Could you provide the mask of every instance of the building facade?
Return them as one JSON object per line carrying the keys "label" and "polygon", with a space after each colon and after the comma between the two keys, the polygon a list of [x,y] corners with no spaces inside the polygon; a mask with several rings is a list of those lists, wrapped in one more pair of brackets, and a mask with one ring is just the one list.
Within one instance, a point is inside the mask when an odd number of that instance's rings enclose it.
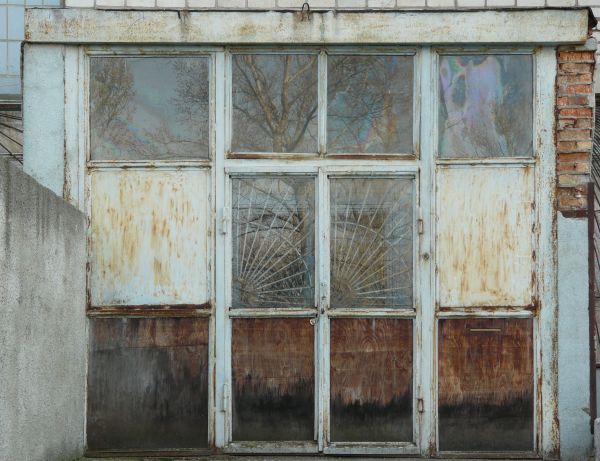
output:
{"label": "building facade", "polygon": [[590,384],[589,189],[594,108],[595,20],[586,8],[555,9],[528,3],[529,9],[493,9],[501,4],[405,4],[311,1],[310,5],[233,2],[120,2],[71,0],[64,8],[26,9],[23,56],[24,171],[81,212],[86,220],[85,288],[86,342],[85,448],[88,453],[232,453],[439,457],[508,457],[580,460],[592,455],[593,388]]}

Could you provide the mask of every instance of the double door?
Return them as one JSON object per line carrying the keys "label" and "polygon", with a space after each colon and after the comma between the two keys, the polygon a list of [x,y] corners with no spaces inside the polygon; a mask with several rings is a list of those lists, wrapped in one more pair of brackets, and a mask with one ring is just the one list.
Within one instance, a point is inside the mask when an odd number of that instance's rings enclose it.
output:
{"label": "double door", "polygon": [[416,452],[418,431],[416,384],[419,297],[416,289],[419,227],[416,172],[351,166],[285,171],[285,167],[244,172],[246,167],[226,171],[226,202],[223,232],[227,235],[226,302],[230,345],[227,363],[230,368],[226,411],[229,418],[229,449],[233,451],[264,450],[315,452]]}

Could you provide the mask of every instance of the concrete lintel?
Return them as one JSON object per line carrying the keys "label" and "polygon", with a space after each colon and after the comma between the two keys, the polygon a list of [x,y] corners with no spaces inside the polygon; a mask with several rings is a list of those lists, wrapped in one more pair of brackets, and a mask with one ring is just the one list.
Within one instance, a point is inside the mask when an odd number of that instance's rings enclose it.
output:
{"label": "concrete lintel", "polygon": [[307,20],[297,12],[268,11],[264,12],[220,11],[161,11],[35,8],[27,10],[25,39],[29,42],[86,44],[99,43],[135,43],[243,44],[387,44],[394,45],[428,43],[444,45],[459,44],[505,44],[516,43],[539,44],[584,44],[588,36],[588,11],[584,9],[546,9],[503,11],[385,12],[380,11],[350,12],[313,12]]}

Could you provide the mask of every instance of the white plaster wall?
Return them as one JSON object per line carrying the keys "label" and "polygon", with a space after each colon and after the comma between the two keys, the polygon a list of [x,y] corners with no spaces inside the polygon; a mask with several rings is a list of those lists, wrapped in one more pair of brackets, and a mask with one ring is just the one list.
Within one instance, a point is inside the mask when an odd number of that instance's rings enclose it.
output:
{"label": "white plaster wall", "polygon": [[559,214],[557,219],[558,247],[558,376],[558,402],[560,433],[561,459],[565,461],[580,461],[588,459],[592,450],[592,435],[590,429],[590,416],[589,411],[590,393],[588,289],[588,262],[587,218],[581,219],[565,218]]}
{"label": "white plaster wall", "polygon": [[85,304],[85,232],[83,215],[23,172],[17,163],[0,157],[0,461],[70,461],[82,455],[84,446],[85,386],[87,351]]}
{"label": "white plaster wall", "polygon": [[64,47],[59,45],[24,46],[23,111],[24,135],[24,171],[59,196],[63,196],[64,170],[65,97],[64,86]]}

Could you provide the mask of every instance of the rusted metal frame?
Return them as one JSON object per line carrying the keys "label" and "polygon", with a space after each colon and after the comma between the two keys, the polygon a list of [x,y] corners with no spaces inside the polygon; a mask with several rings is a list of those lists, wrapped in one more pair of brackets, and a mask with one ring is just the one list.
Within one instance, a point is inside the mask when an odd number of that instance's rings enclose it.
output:
{"label": "rusted metal frame", "polygon": [[501,316],[508,315],[533,316],[537,315],[538,309],[538,305],[532,305],[528,306],[487,306],[465,307],[451,307],[437,306],[437,315],[441,317],[464,316],[468,316],[479,315],[487,317],[502,314]]}
{"label": "rusted metal frame", "polygon": [[[316,368],[317,384],[316,415],[318,415],[316,427],[319,451],[324,451],[330,440],[330,342],[329,338],[330,332],[330,322],[329,318],[330,304],[330,220],[329,212],[330,206],[330,184],[326,173],[323,168],[318,168],[317,205],[316,240],[317,270],[316,276],[318,320],[316,358],[317,370]],[[319,120],[324,123],[324,116]]]}
{"label": "rusted metal frame", "polygon": [[[91,310],[91,289],[90,285],[91,255],[91,211],[92,207],[91,186],[91,172],[106,170],[120,166],[106,164],[112,162],[99,162],[98,166],[90,158],[89,87],[90,76],[89,71],[89,58],[95,55],[94,50],[81,47],[79,55],[79,73],[80,81],[79,140],[80,176],[83,176],[81,183],[83,187],[78,200],[83,200],[86,220],[87,261],[86,266],[86,304],[88,308],[88,317],[179,317],[192,316],[209,317],[209,347],[208,356],[209,382],[208,399],[209,403],[208,440],[209,447],[214,447],[216,435],[215,422],[215,371],[216,367],[215,352],[215,285],[213,272],[209,270],[207,287],[210,291],[211,302],[206,305],[183,309],[164,306],[144,311],[134,308],[121,312],[123,308]],[[216,146],[215,131],[216,91],[215,87],[216,53],[203,51],[200,55],[207,55],[210,60],[210,107],[209,111],[211,140],[210,141],[210,153],[215,157]],[[188,167],[205,170],[212,167],[210,162],[150,162],[146,165],[141,162],[124,162],[119,168],[128,168],[145,169],[154,168],[162,170],[177,169]],[[183,455],[206,454],[206,450],[159,450],[145,453]],[[214,267],[212,260],[215,254],[208,248],[208,267]],[[209,213],[214,214],[214,203],[215,195],[213,189]],[[215,236],[214,219],[209,226],[211,236]],[[115,53],[121,56],[127,55],[130,48],[125,46],[122,53]],[[87,439],[87,432],[84,426],[84,439]],[[183,55],[191,55],[187,49]],[[86,359],[86,376],[88,371],[88,364]],[[86,380],[86,402],[87,400],[87,378]],[[127,452],[131,454],[140,454],[140,452]],[[86,324],[86,329],[89,329],[89,320]],[[213,187],[216,181],[210,180]],[[212,244],[209,238],[208,245]]]}
{"label": "rusted metal frame", "polygon": [[224,452],[232,454],[251,454],[255,453],[270,454],[313,454],[318,452],[318,444],[316,441],[300,442],[295,441],[277,442],[243,442],[231,442],[225,447]]}
{"label": "rusted metal frame", "polygon": [[[227,147],[227,159],[271,159],[310,160],[325,156],[336,159],[375,159],[379,160],[416,159],[419,155],[419,108],[420,102],[416,91],[419,78],[419,69],[414,58],[413,66],[413,153],[380,153],[358,154],[343,153],[327,154],[327,54],[376,55],[394,55],[413,56],[417,54],[416,48],[396,47],[376,47],[366,45],[361,47],[352,46],[348,47],[313,47],[309,46],[301,47],[264,47],[259,46],[237,47],[227,47],[228,58],[227,67],[228,74],[227,81],[228,86],[227,93],[227,119],[228,123],[226,131]],[[233,110],[231,97],[232,75],[231,54],[316,54],[318,53],[318,152],[298,153],[254,152],[232,152],[231,148],[232,130],[232,114]]]}
{"label": "rusted metal frame", "polygon": [[[318,58],[318,74],[321,68],[320,47],[310,46],[266,46],[248,46],[242,47],[228,46],[225,52],[226,80],[226,108],[225,125],[226,158],[237,159],[259,159],[263,158],[278,159],[290,158],[295,159],[303,159],[318,158],[319,152],[293,153],[246,152],[232,152],[231,147],[232,143],[233,125],[233,101],[232,97],[233,79],[233,71],[232,64],[234,55],[254,54],[271,55],[296,54],[299,55],[316,55]],[[320,111],[320,100],[318,95],[318,114]]]}
{"label": "rusted metal frame", "polygon": [[362,318],[366,317],[371,318],[387,318],[410,319],[415,319],[416,315],[416,309],[412,308],[408,309],[403,308],[401,309],[378,309],[356,308],[347,308],[343,309],[337,308],[328,310],[328,318]]}
{"label": "rusted metal frame", "polygon": [[158,449],[156,450],[147,450],[143,451],[127,450],[94,451],[86,450],[84,454],[86,458],[104,458],[127,457],[154,457],[158,456],[165,457],[185,457],[206,456],[211,454],[210,449],[174,449],[162,450]]}
{"label": "rusted metal frame", "polygon": [[475,452],[463,452],[443,451],[440,456],[451,459],[458,459],[462,460],[467,459],[477,460],[490,459],[499,459],[503,460],[518,459],[542,459],[539,455],[531,452]]}
{"label": "rusted metal frame", "polygon": [[348,442],[331,442],[324,450],[324,454],[341,455],[349,455],[354,456],[365,455],[369,456],[378,455],[397,455],[400,453],[404,456],[419,455],[419,449],[417,445],[413,443],[397,442],[380,443],[372,442],[358,442],[354,443]]}
{"label": "rusted metal frame", "polygon": [[587,193],[588,214],[587,218],[588,224],[588,268],[589,278],[588,283],[589,287],[588,292],[588,311],[589,333],[589,351],[590,373],[590,431],[594,434],[594,422],[597,416],[597,399],[595,345],[595,272],[594,245],[594,234],[595,218],[594,214],[595,198],[594,192],[595,183],[591,180],[588,184]]}
{"label": "rusted metal frame", "polygon": [[[214,396],[212,402],[212,416],[214,431],[213,445],[218,449],[224,447],[231,437],[231,402],[229,389],[231,389],[230,377],[231,373],[231,323],[227,317],[226,308],[228,304],[227,261],[231,256],[227,244],[227,235],[231,235],[231,222],[225,222],[213,233],[214,275],[214,304],[215,308],[213,337],[212,342],[214,349],[214,362],[212,387]],[[215,141],[213,179],[213,198],[214,204],[213,223],[225,209],[226,185],[224,168],[226,117],[225,119],[226,91],[225,53],[217,52],[215,58],[215,112],[214,137]]]}
{"label": "rusted metal frame", "polygon": [[[533,54],[534,68],[534,120],[532,128],[537,134],[539,111],[538,79],[540,74],[540,66],[536,58],[536,50],[532,48],[485,48],[474,46],[470,47],[436,47],[433,51],[433,64],[431,68],[432,76],[430,83],[432,92],[434,96],[431,106],[432,129],[431,137],[434,141],[432,148],[434,163],[432,170],[432,175],[435,179],[437,169],[442,168],[481,167],[495,165],[500,165],[508,167],[533,168],[537,165],[538,157],[535,147],[532,158],[520,158],[500,159],[496,158],[482,159],[459,158],[455,159],[443,159],[438,156],[438,121],[437,117],[439,100],[439,90],[436,77],[439,67],[439,55],[448,54]],[[439,306],[439,280],[436,269],[432,287],[435,301],[434,314],[435,318],[434,353],[434,369],[435,381],[434,390],[436,403],[439,389],[437,377],[438,373],[437,368],[438,358],[437,341],[438,319],[457,317],[506,317],[510,318],[535,316],[535,312],[526,309],[522,310],[512,306],[507,310],[497,310],[493,312],[488,309],[463,309],[449,308],[443,311]],[[541,394],[537,386],[541,372],[538,358],[539,342],[539,336],[537,326],[534,321],[534,366],[535,370],[534,389],[534,397],[536,404],[534,408],[534,431],[533,451],[521,453],[501,452],[458,452],[442,451],[444,457],[468,458],[486,457],[493,458],[534,458],[539,457],[538,435],[540,426],[538,421],[541,417]],[[432,414],[435,421],[435,433],[438,433],[437,402]],[[437,434],[435,440],[435,451],[439,453],[439,444]],[[538,222],[535,213],[540,207],[534,207],[534,223]],[[533,299],[537,299],[537,290],[534,285]],[[532,238],[537,244],[536,232],[532,232]],[[534,180],[534,197],[536,197],[537,184]],[[437,239],[432,247],[437,254]],[[438,201],[438,194],[434,193],[434,200]],[[435,236],[435,219],[433,225]],[[433,184],[437,184],[434,178]]]}
{"label": "rusted metal frame", "polygon": [[[419,151],[420,101],[418,88],[419,82],[420,66],[418,62],[418,48],[414,47],[367,46],[328,46],[323,49],[324,55],[323,65],[325,69],[320,75],[324,80],[323,86],[324,100],[322,105],[323,123],[320,127],[323,131],[323,145],[321,152],[329,158],[336,159],[361,159],[365,158],[382,160],[409,159],[417,159],[420,155]],[[393,56],[413,56],[413,86],[412,90],[413,100],[413,132],[412,152],[408,153],[376,153],[362,154],[338,153],[327,153],[327,146],[327,57],[329,55],[345,55],[378,56],[382,55]]]}
{"label": "rusted metal frame", "polygon": [[420,75],[417,96],[420,101],[420,125],[419,134],[421,141],[421,154],[419,182],[420,186],[419,203],[419,217],[423,223],[423,232],[418,241],[417,266],[419,278],[420,305],[416,308],[415,343],[418,356],[415,361],[419,366],[415,388],[415,397],[422,400],[423,412],[417,414],[416,420],[419,431],[416,441],[422,457],[434,456],[437,451],[437,426],[436,422],[437,408],[437,352],[435,309],[435,246],[432,239],[435,234],[435,165],[434,160],[436,133],[436,122],[435,88],[437,88],[436,57],[430,46],[425,46],[420,49],[419,58]]}
{"label": "rusted metal frame", "polygon": [[[322,211],[320,215],[321,231],[320,239],[325,250],[320,252],[322,272],[320,286],[327,295],[320,300],[325,301],[325,309],[320,311],[321,316],[326,318],[324,323],[327,333],[323,338],[323,348],[319,357],[327,364],[322,368],[325,377],[322,390],[325,395],[323,406],[325,438],[323,452],[331,454],[392,455],[409,455],[419,453],[418,443],[419,429],[417,406],[417,385],[420,374],[420,364],[418,360],[413,360],[413,431],[412,442],[356,442],[350,443],[330,442],[330,367],[329,363],[330,353],[329,320],[335,318],[400,318],[413,319],[413,355],[419,355],[417,336],[420,329],[415,320],[420,303],[419,243],[419,236],[416,225],[420,215],[419,205],[421,192],[418,179],[418,164],[414,163],[406,168],[391,166],[382,168],[376,163],[372,163],[371,168],[350,164],[346,165],[334,164],[330,167],[321,167],[322,187],[327,191],[324,198],[319,200]],[[413,183],[413,292],[414,307],[409,309],[364,309],[358,308],[330,309],[329,255],[330,239],[330,209],[329,188],[330,180],[338,177],[349,178],[410,178]]]}
{"label": "rusted metal frame", "polygon": [[161,305],[151,306],[147,305],[139,306],[104,306],[87,310],[86,315],[91,318],[108,317],[146,317],[150,318],[179,317],[210,317],[212,313],[212,309],[211,302],[199,305]]}
{"label": "rusted metal frame", "polygon": [[182,160],[178,161],[174,160],[160,160],[138,161],[97,161],[90,161],[87,168],[91,170],[98,169],[147,169],[145,170],[160,169],[209,168],[212,168],[212,160]]}
{"label": "rusted metal frame", "polygon": [[307,308],[303,309],[289,308],[241,308],[237,309],[233,308],[229,308],[227,312],[229,317],[232,319],[243,318],[314,318],[318,317],[318,312],[317,308]]}
{"label": "rusted metal frame", "polygon": [[250,162],[238,159],[227,159],[225,163],[225,173],[238,174],[250,173],[273,174],[289,173],[294,174],[307,174],[311,172],[316,175],[320,168],[326,169],[328,174],[343,175],[354,175],[359,171],[362,178],[389,174],[395,175],[402,174],[415,174],[419,172],[419,167],[416,160],[397,159],[386,161],[378,159],[363,159],[348,161],[327,158],[315,158],[299,162],[288,158],[282,159],[269,159],[263,158]]}
{"label": "rusted metal frame", "polygon": [[83,210],[82,198],[80,194],[80,186],[83,182],[80,158],[83,152],[80,148],[80,131],[79,127],[81,114],[80,106],[82,101],[80,78],[83,74],[80,71],[81,54],[79,47],[65,47],[64,70],[64,118],[65,122],[64,143],[64,171],[63,198],[78,209]]}
{"label": "rusted metal frame", "polygon": [[534,324],[534,335],[538,331],[537,340],[534,344],[536,349],[536,396],[538,408],[537,430],[539,454],[546,458],[559,458],[560,448],[558,413],[558,311],[557,278],[557,246],[556,211],[554,207],[556,179],[555,172],[556,168],[555,135],[555,100],[556,50],[551,47],[543,47],[537,51],[535,62],[535,105],[534,109],[535,143],[537,153],[536,182],[536,192],[537,205],[535,210],[537,219],[536,238],[538,239],[536,265],[537,275],[536,279],[539,307],[539,313]]}
{"label": "rusted metal frame", "polygon": [[[225,395],[223,399],[221,411],[225,413],[225,425],[223,449],[225,453],[262,453],[267,454],[290,453],[317,453],[319,449],[318,441],[297,442],[293,441],[271,442],[253,442],[233,441],[232,436],[232,401],[231,397],[232,381],[232,361],[231,338],[232,320],[236,318],[269,318],[312,317],[316,319],[319,312],[317,308],[275,308],[237,309],[231,308],[232,278],[232,192],[232,179],[238,177],[250,177],[258,175],[274,175],[289,174],[313,177],[315,181],[315,191],[318,189],[318,172],[316,168],[307,169],[282,166],[271,168],[252,168],[248,165],[244,167],[234,168],[223,167],[224,181],[224,189],[222,189],[224,213],[228,213],[226,236],[224,243],[224,271],[222,275],[224,282],[224,309],[226,328],[226,342],[223,357],[225,371],[221,385],[222,391]],[[319,373],[317,356],[318,334],[315,335],[315,350],[314,354],[315,382],[315,431],[318,427],[320,390],[318,385]],[[318,283],[316,284],[314,302],[317,307],[319,296]],[[315,193],[315,211],[319,211],[319,203]],[[315,326],[316,321],[310,321]]]}

